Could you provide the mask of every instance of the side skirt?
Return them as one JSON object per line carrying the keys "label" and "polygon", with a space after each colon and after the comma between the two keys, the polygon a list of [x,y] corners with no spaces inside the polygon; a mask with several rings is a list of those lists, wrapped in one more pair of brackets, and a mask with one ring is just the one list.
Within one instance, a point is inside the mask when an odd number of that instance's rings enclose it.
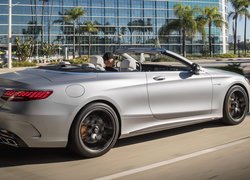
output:
{"label": "side skirt", "polygon": [[208,117],[210,118],[195,120],[190,120],[178,122],[163,124],[165,125],[159,125],[151,127],[145,128],[135,131],[133,131],[127,134],[122,134],[120,137],[120,139],[135,136],[145,134],[151,133],[155,132],[160,131],[182,127],[190,125],[197,124],[205,122],[217,120],[223,117]]}

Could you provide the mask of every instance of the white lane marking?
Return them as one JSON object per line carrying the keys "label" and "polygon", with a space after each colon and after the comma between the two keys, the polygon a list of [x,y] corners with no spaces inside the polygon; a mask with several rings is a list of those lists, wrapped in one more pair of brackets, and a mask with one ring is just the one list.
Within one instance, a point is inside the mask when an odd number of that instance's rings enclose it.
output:
{"label": "white lane marking", "polygon": [[238,140],[222,145],[207,149],[196,152],[186,155],[178,157],[173,159],[167,160],[152,164],[137,168],[121,172],[106,176],[95,179],[93,180],[110,180],[134,174],[152,169],[163,166],[167,165],[181,161],[195,157],[199,156],[216,151],[230,147],[236,145],[246,142],[249,137],[246,138]]}

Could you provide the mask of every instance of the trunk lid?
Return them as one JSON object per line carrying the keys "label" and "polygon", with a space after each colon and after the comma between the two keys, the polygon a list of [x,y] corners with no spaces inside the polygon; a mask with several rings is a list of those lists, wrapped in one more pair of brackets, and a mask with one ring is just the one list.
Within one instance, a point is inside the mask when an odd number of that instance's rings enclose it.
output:
{"label": "trunk lid", "polygon": [[[2,96],[6,88],[7,89],[30,89],[31,87],[38,86],[39,84],[40,88],[42,84],[47,84],[45,85],[51,84],[51,81],[45,77],[41,76],[37,74],[26,73],[26,70],[23,71],[13,72],[2,74],[0,74],[0,97]],[[2,107],[6,102],[7,101],[0,98],[0,107]]]}

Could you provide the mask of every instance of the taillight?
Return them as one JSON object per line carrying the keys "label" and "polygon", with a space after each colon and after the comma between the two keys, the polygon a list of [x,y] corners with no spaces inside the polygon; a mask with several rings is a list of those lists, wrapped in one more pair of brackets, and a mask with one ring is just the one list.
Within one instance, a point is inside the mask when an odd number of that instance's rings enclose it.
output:
{"label": "taillight", "polygon": [[2,99],[10,101],[22,101],[39,100],[44,99],[50,96],[53,92],[54,91],[34,90],[5,90],[2,96],[1,97]]}

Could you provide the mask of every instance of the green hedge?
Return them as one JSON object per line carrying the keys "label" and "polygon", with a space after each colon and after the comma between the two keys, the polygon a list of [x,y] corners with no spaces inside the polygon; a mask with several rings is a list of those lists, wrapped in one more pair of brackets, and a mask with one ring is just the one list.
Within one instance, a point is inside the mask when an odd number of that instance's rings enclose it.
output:
{"label": "green hedge", "polygon": [[222,54],[216,55],[213,57],[222,58],[236,58],[239,56],[235,54],[227,53],[229,54]]}
{"label": "green hedge", "polygon": [[88,62],[88,57],[86,56],[80,56],[82,57],[78,57],[72,60],[70,60],[68,61],[72,64],[83,64],[87,62]]}
{"label": "green hedge", "polygon": [[18,61],[13,61],[12,64],[13,67],[27,67],[36,66],[37,65],[36,62],[21,61],[20,62]]}

